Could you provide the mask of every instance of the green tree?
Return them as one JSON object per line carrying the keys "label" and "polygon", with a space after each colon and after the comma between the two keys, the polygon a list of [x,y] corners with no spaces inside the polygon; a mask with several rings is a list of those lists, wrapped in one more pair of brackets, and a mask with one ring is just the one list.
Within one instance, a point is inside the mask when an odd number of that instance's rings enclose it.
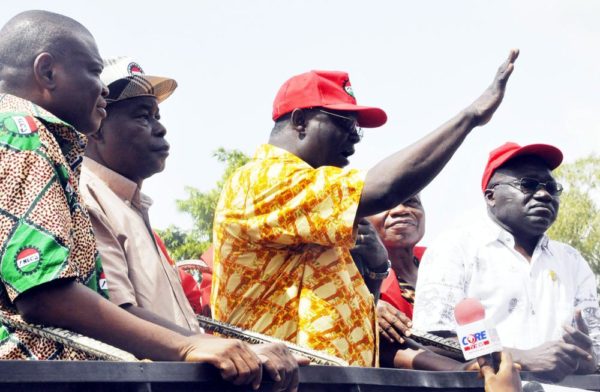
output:
{"label": "green tree", "polygon": [[198,258],[202,253],[212,242],[212,230],[215,210],[223,185],[236,169],[249,161],[249,157],[239,150],[227,150],[221,147],[212,154],[218,161],[225,164],[225,170],[221,178],[211,190],[203,192],[193,187],[184,188],[189,196],[185,199],[176,201],[178,210],[189,214],[193,221],[193,228],[189,231],[185,231],[173,226],[158,232],[170,252],[173,259],[178,260],[193,258]]}
{"label": "green tree", "polygon": [[192,234],[172,225],[163,230],[156,230],[167,248],[172,259],[178,261],[178,260],[197,259],[208,247],[210,243],[196,240]]}
{"label": "green tree", "polygon": [[600,158],[594,154],[571,163],[563,165],[555,171],[554,176],[566,187],[561,197],[560,212],[558,218],[548,232],[550,238],[567,243],[577,249],[589,263],[597,278],[598,290],[600,294],[600,164]]}

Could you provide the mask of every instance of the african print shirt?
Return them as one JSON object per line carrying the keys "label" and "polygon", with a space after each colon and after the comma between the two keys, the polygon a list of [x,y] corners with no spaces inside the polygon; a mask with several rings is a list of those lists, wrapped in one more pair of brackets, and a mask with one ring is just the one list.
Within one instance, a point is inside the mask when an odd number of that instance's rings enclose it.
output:
{"label": "african print shirt", "polygon": [[364,173],[354,170],[326,166],[315,169],[291,153],[270,145],[262,145],[248,164],[237,170],[224,187],[215,213],[214,236],[214,266],[211,305],[215,318],[342,358],[352,365],[373,366],[377,365],[374,301],[353,261],[349,251],[355,242],[353,226],[364,181]]}
{"label": "african print shirt", "polygon": [[[102,277],[101,267],[88,214],[82,206],[78,190],[78,186],[81,158],[87,140],[73,128],[46,111],[30,102],[8,94],[0,94],[0,101],[0,275],[0,314],[7,318],[20,318],[13,302],[20,294],[36,286],[58,279],[71,278],[106,296],[106,284]],[[2,325],[0,329],[0,359],[91,359],[83,353],[26,332]]]}

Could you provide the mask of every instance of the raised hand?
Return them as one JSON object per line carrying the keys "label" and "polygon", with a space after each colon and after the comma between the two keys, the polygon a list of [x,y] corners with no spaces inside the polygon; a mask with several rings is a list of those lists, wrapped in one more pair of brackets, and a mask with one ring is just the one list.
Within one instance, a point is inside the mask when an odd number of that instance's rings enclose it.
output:
{"label": "raised hand", "polygon": [[490,119],[502,101],[505,91],[507,82],[514,68],[514,63],[519,54],[519,49],[512,49],[506,61],[499,67],[493,82],[482,94],[479,98],[474,101],[466,110],[472,117],[472,126],[478,126],[486,124]]}

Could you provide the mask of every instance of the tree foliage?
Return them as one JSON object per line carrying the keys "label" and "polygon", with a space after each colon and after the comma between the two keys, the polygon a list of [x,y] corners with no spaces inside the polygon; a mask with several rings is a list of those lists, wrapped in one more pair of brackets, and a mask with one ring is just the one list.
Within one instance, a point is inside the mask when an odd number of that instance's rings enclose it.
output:
{"label": "tree foliage", "polygon": [[206,241],[204,242],[196,240],[190,232],[187,232],[173,225],[171,225],[163,230],[156,230],[159,236],[160,236],[168,250],[170,255],[173,260],[177,260],[197,259],[208,247],[210,243]]}
{"label": "tree foliage", "polygon": [[564,185],[565,189],[561,197],[560,211],[558,218],[547,234],[552,238],[569,244],[578,250],[589,263],[597,278],[599,293],[600,290],[600,157],[592,155],[568,164],[564,164],[554,172],[555,178]]}
{"label": "tree foliage", "polygon": [[249,161],[249,157],[239,150],[227,150],[221,147],[212,154],[218,161],[225,164],[225,170],[222,176],[213,189],[203,192],[193,187],[184,188],[189,196],[185,199],[176,201],[178,210],[189,214],[193,221],[193,229],[187,232],[174,226],[158,232],[172,256],[176,260],[198,258],[201,254],[212,242],[212,230],[215,210],[223,185],[236,169]]}

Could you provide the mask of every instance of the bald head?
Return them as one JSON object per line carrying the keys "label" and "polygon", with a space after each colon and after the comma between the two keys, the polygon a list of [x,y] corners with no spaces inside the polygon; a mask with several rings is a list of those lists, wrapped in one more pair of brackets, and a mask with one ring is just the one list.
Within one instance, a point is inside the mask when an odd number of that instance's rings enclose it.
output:
{"label": "bald head", "polygon": [[66,16],[46,11],[33,10],[20,13],[8,21],[0,31],[0,92],[12,94],[33,102],[85,133],[95,132],[99,127],[100,122],[106,115],[104,108],[106,104],[103,97],[109,92],[100,79],[103,63],[94,39],[90,32],[78,22]]}
{"label": "bald head", "polygon": [[93,39],[91,33],[80,23],[66,16],[46,11],[33,10],[20,13],[7,22],[0,31],[0,89],[4,92],[18,92],[24,90],[32,81],[33,67],[36,57],[43,52],[49,53],[58,58],[62,58],[68,54],[70,48],[75,41],[85,37]]}

